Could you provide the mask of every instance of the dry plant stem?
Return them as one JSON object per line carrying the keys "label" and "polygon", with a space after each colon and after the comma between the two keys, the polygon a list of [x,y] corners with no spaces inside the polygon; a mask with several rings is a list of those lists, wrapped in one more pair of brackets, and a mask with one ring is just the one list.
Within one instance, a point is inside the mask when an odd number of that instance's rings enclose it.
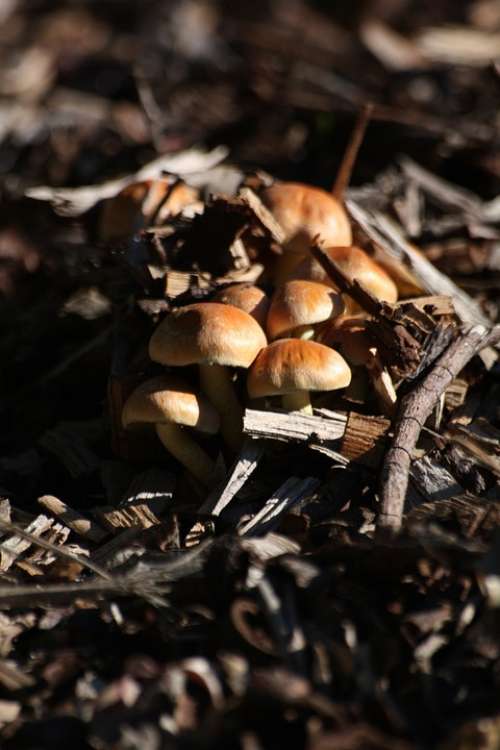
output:
{"label": "dry plant stem", "polygon": [[282,403],[283,407],[286,411],[312,415],[313,413],[309,392],[307,391],[297,391],[293,393],[282,395]]}
{"label": "dry plant stem", "polygon": [[476,353],[500,339],[500,325],[488,332],[484,326],[477,325],[462,333],[446,350],[423,381],[418,384],[415,389],[402,399],[396,420],[392,444],[386,455],[381,474],[381,507],[377,527],[382,534],[390,534],[398,531],[401,527],[405,500],[413,451],[417,443],[421,430],[442,394],[452,381]]}
{"label": "dry plant stem", "polygon": [[348,145],[344,154],[342,162],[339,171],[332,189],[332,193],[339,201],[343,201],[345,190],[349,184],[353,168],[361,145],[373,110],[373,105],[369,103],[362,107],[356,122]]}
{"label": "dry plant stem", "polygon": [[170,423],[156,424],[156,431],[160,440],[169,453],[170,453],[197,479],[205,486],[210,486],[213,482],[215,475],[215,466],[213,461],[207,454],[191,437],[188,433],[177,425]]}
{"label": "dry plant stem", "polygon": [[199,366],[201,387],[219,414],[221,422],[221,433],[226,444],[231,451],[236,452],[240,449],[242,442],[243,418],[243,411],[236,395],[229,370],[221,365],[211,365],[203,364]]}

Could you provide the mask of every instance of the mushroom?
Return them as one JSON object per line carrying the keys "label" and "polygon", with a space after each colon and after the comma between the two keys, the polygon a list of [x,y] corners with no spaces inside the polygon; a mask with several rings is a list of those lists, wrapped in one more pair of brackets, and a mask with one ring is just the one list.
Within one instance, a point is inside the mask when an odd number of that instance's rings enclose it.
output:
{"label": "mushroom", "polygon": [[319,236],[321,242],[328,246],[337,246],[350,245],[352,241],[351,227],[346,213],[341,203],[334,197],[323,189],[300,183],[286,182],[275,182],[260,193],[261,200],[270,211],[284,232],[285,238],[282,255],[276,266],[276,284],[281,283],[286,280],[293,269],[308,254],[312,241]]}
{"label": "mushroom", "polygon": [[358,317],[343,317],[326,324],[319,333],[318,338],[321,343],[339,350],[351,366],[364,369],[370,379],[380,407],[385,415],[394,416],[397,397],[393,382],[387,367],[383,364],[376,347],[373,343],[366,328],[366,322]]}
{"label": "mushroom", "polygon": [[219,415],[207,399],[196,393],[183,379],[170,375],[163,375],[145,381],[135,389],[125,402],[122,413],[122,423],[124,428],[142,424],[153,424],[160,440],[167,450],[205,486],[210,486],[214,477],[214,462],[181,426],[193,427],[202,432],[213,434],[218,432],[220,424]]}
{"label": "mushroom", "polygon": [[281,395],[283,407],[289,411],[300,411],[307,414],[312,414],[309,391],[329,391],[347,387],[351,379],[351,371],[342,356],[332,349],[316,342],[299,339],[280,339],[265,347],[257,356],[248,374],[247,389],[251,399],[267,396]]}
{"label": "mushroom", "polygon": [[264,329],[270,302],[265,292],[258,287],[250,284],[240,283],[242,284],[233,284],[226,286],[215,294],[213,301],[219,303],[232,305],[244,311],[253,317],[259,324]]}
{"label": "mushroom", "polygon": [[[332,260],[336,262],[344,273],[352,279],[357,279],[378,299],[392,303],[397,301],[398,297],[397,287],[385,270],[364,251],[356,246],[342,247],[329,247],[327,251]],[[302,261],[294,270],[292,275],[293,279],[305,279],[324,283],[336,288],[324,268],[311,256]],[[349,296],[346,302],[349,313],[360,312],[360,308]]]}
{"label": "mushroom", "polygon": [[341,295],[328,286],[311,281],[293,280],[285,283],[277,289],[271,303],[267,318],[267,332],[271,340],[282,336],[287,337],[291,336],[305,339],[314,337],[314,325],[343,314],[344,308],[344,303]]}
{"label": "mushroom", "polygon": [[104,241],[108,241],[123,238],[133,233],[152,221],[162,222],[168,215],[175,215],[189,205],[197,204],[198,190],[180,182],[173,184],[171,179],[165,179],[149,180],[133,183],[125,187],[114,197],[104,202],[100,220],[99,236]]}
{"label": "mushroom", "polygon": [[219,413],[221,420],[221,432],[228,447],[237,451],[241,443],[242,425],[242,409],[235,392],[228,367],[249,367],[258,353],[267,343],[264,331],[249,314],[231,305],[209,302],[189,305],[172,311],[160,324],[154,332],[149,344],[150,359],[165,365],[176,366],[199,365],[202,388]]}

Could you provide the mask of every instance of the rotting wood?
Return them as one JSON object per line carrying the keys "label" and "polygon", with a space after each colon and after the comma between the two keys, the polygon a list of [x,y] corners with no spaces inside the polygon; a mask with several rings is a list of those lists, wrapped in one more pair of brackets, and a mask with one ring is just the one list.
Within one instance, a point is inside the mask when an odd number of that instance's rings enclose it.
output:
{"label": "rotting wood", "polygon": [[390,421],[382,417],[363,415],[351,411],[347,417],[347,421],[344,434],[342,438],[340,452],[351,461],[356,461],[371,468],[377,468],[384,453],[385,442],[390,426]]}
{"label": "rotting wood", "polygon": [[482,326],[474,326],[457,337],[440,358],[425,378],[407,395],[401,401],[395,426],[392,444],[386,455],[381,474],[381,507],[377,527],[380,532],[397,532],[401,527],[406,493],[408,485],[412,454],[417,442],[422,428],[442,393],[453,379],[478,351],[500,341],[500,325],[489,331]]}

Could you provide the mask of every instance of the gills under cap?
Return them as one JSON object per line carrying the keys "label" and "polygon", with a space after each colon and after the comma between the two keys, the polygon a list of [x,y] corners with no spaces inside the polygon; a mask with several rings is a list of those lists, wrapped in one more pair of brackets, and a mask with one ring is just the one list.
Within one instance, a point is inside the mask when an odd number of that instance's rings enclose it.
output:
{"label": "gills under cap", "polygon": [[218,413],[206,398],[198,394],[183,379],[170,375],[164,375],[147,380],[134,390],[125,403],[122,414],[122,423],[125,428],[134,424],[149,423],[155,424],[170,423],[193,427],[203,432],[213,434],[218,431],[220,422]]}
{"label": "gills under cap", "polygon": [[247,313],[231,305],[210,302],[193,304],[172,311],[160,324],[154,332],[149,345],[149,353],[152,360],[166,365],[183,366],[194,364],[215,364],[234,367],[249,367],[258,353],[267,343],[265,333],[256,321]]}
{"label": "gills under cap", "polygon": [[341,295],[325,284],[304,280],[291,280],[278,288],[272,300],[267,319],[267,332],[271,339],[288,335],[294,330],[303,326],[311,326],[337,316],[344,311],[344,303]]}
{"label": "gills under cap", "polygon": [[298,339],[282,339],[268,345],[259,353],[248,374],[247,385],[248,392],[251,398],[289,394],[299,391],[328,391],[347,387],[351,379],[351,371],[342,356],[332,349],[315,342]]}

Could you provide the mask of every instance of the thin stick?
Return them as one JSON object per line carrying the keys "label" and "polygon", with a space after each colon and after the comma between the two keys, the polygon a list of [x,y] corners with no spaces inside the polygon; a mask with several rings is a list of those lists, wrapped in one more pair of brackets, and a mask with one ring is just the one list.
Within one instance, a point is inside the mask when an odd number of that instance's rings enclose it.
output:
{"label": "thin stick", "polygon": [[425,378],[408,394],[402,399],[397,416],[392,443],[386,455],[381,474],[380,486],[381,492],[381,507],[377,526],[380,533],[396,533],[401,527],[413,451],[425,422],[430,415],[441,395],[451,382],[472,358],[478,352],[500,340],[500,325],[488,331],[484,326],[478,325],[463,332],[446,350]]}
{"label": "thin stick", "polygon": [[52,552],[58,556],[75,562],[93,572],[104,579],[110,580],[111,576],[108,572],[83,556],[71,552],[47,541],[39,538],[23,529],[15,524],[8,522],[0,521],[0,530],[5,532],[14,534],[29,541],[33,544],[41,548]]}
{"label": "thin stick", "polygon": [[350,140],[346,149],[336,178],[332,189],[332,193],[337,200],[343,201],[345,191],[349,184],[355,162],[373,111],[373,104],[369,103],[363,106],[356,121]]}

